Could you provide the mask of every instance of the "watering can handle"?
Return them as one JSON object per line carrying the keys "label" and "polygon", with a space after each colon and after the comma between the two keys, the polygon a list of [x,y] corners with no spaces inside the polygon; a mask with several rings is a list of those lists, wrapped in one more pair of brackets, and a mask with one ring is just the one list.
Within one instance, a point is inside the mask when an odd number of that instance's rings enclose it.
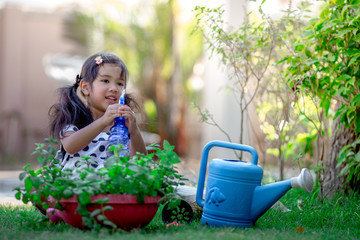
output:
{"label": "watering can handle", "polygon": [[212,141],[208,143],[207,143],[203,149],[202,153],[200,169],[198,184],[196,196],[196,201],[200,207],[204,207],[203,194],[205,178],[207,168],[207,164],[209,152],[212,147],[220,147],[232,149],[249,152],[252,156],[251,160],[251,164],[253,165],[257,165],[258,159],[258,155],[256,151],[253,147],[245,145],[220,141]]}

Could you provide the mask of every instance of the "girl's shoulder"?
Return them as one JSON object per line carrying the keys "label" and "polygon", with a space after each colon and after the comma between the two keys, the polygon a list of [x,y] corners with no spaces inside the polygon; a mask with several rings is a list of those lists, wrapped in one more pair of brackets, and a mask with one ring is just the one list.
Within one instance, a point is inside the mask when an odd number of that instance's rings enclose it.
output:
{"label": "girl's shoulder", "polygon": [[67,124],[69,125],[65,125],[62,130],[62,133],[65,133],[71,131],[77,131],[79,130],[77,126],[76,128],[76,126],[72,124]]}
{"label": "girl's shoulder", "polygon": [[62,129],[59,134],[60,138],[61,140],[63,136],[66,132],[74,131],[78,131],[79,129],[78,127],[72,124],[67,124],[69,125],[65,125]]}

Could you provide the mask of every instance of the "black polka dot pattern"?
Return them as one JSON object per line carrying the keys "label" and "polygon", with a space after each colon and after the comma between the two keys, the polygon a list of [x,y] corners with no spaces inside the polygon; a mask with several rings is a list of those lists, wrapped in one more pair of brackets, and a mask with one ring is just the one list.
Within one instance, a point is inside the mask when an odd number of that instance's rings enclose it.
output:
{"label": "black polka dot pattern", "polygon": [[[66,153],[64,159],[62,163],[63,169],[69,168],[74,170],[75,175],[76,169],[83,168],[85,165],[80,163],[84,161],[82,157],[90,157],[92,161],[91,166],[97,169],[103,167],[107,156],[106,152],[106,148],[108,145],[108,138],[110,134],[107,132],[102,132],[89,143],[89,145],[84,148],[77,153],[73,154]],[[63,129],[63,133],[70,131],[77,131],[79,130],[76,126],[72,125],[68,125]]]}
{"label": "black polka dot pattern", "polygon": [[101,145],[99,148],[100,153],[101,152],[104,152],[106,148],[104,145]]}
{"label": "black polka dot pattern", "polygon": [[95,168],[99,167],[98,166],[98,164],[96,163],[92,163],[91,166]]}

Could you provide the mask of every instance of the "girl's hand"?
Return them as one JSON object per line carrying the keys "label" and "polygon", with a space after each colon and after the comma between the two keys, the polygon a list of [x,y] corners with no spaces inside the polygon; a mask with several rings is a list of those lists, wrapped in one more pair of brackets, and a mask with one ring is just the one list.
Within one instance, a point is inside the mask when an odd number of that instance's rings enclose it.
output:
{"label": "girl's hand", "polygon": [[125,117],[125,124],[129,131],[130,135],[130,145],[129,143],[130,151],[130,156],[134,156],[137,152],[145,154],[147,154],[147,152],[144,141],[141,134],[140,130],[137,125],[135,114],[128,105],[121,105],[119,112],[121,116]]}
{"label": "girl's hand", "polygon": [[139,131],[136,121],[135,113],[133,112],[129,106],[125,105],[120,105],[119,112],[120,116],[126,117],[125,118],[125,124],[129,131],[130,135],[134,134],[137,131]]}
{"label": "girl's hand", "polygon": [[118,104],[112,104],[107,107],[106,111],[102,117],[101,118],[102,123],[104,124],[104,128],[108,126],[112,126],[116,117],[120,117],[121,116],[120,109],[122,105]]}

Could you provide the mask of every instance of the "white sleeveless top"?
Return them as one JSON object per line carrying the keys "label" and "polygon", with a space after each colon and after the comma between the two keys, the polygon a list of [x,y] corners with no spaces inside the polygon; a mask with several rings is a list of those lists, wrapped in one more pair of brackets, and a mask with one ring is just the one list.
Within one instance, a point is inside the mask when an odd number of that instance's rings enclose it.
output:
{"label": "white sleeveless top", "polygon": [[[60,164],[63,169],[72,169],[75,176],[77,176],[76,170],[81,169],[85,167],[84,160],[82,157],[92,157],[89,159],[95,162],[90,165],[96,169],[104,167],[104,164],[107,157],[106,149],[108,145],[108,138],[110,134],[109,132],[102,132],[94,138],[85,148],[74,154],[70,154],[66,152]],[[78,131],[79,129],[74,125],[68,125],[64,127],[61,136],[61,140],[64,133],[71,131]]]}

